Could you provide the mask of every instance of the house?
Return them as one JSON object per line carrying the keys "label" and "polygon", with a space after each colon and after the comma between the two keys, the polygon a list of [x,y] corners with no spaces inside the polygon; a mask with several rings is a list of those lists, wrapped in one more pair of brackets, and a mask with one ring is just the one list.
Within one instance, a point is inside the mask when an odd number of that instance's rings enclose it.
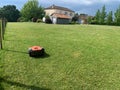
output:
{"label": "house", "polygon": [[75,14],[75,12],[67,8],[59,6],[53,5],[47,8],[45,8],[45,15],[50,17],[50,18],[52,22],[52,23],[57,24],[66,24],[70,23]]}
{"label": "house", "polygon": [[89,16],[86,14],[80,14],[78,18],[78,23],[83,24],[88,24],[88,21],[87,20]]}

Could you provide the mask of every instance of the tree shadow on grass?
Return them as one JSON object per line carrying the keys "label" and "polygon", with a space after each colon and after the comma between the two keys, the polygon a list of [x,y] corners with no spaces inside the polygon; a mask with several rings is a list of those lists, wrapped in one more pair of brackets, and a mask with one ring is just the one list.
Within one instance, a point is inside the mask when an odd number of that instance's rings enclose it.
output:
{"label": "tree shadow on grass", "polygon": [[18,53],[28,54],[28,52],[19,51],[6,49],[2,49],[5,51]]}
{"label": "tree shadow on grass", "polygon": [[1,80],[0,82],[0,90],[4,90],[3,86],[1,84]]}
{"label": "tree shadow on grass", "polygon": [[2,87],[2,82],[3,78],[0,77],[0,90],[4,90],[3,85]]}
{"label": "tree shadow on grass", "polygon": [[[0,82],[3,82],[8,84],[11,85],[19,87],[28,89],[33,90],[52,90],[48,88],[43,88],[35,86],[23,84],[18,82],[10,81],[3,78],[0,78]],[[4,89],[0,83],[0,90],[4,90]]]}

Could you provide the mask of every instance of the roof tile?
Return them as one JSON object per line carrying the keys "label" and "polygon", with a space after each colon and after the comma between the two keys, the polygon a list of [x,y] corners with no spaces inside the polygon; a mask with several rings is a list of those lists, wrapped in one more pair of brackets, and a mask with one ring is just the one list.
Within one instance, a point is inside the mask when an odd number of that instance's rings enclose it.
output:
{"label": "roof tile", "polygon": [[49,9],[55,9],[67,11],[73,12],[75,12],[67,8],[59,6],[53,5],[47,8],[45,8],[46,10]]}

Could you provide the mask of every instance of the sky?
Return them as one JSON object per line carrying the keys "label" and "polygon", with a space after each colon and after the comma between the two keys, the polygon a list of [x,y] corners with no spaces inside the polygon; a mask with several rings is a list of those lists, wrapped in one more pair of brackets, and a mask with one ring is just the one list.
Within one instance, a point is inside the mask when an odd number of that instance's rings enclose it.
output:
{"label": "sky", "polygon": [[[104,4],[106,6],[106,10],[107,12],[112,11],[114,12],[119,6],[120,4],[120,0],[38,0],[40,5],[46,8],[47,7],[48,7],[54,4],[55,5],[66,7],[76,12],[76,13],[80,13],[78,14],[84,13],[90,15],[95,15],[95,14],[98,9],[102,10],[101,9]],[[19,11],[28,0],[0,0],[0,7],[4,6],[5,5],[16,5],[17,9],[19,9]]]}

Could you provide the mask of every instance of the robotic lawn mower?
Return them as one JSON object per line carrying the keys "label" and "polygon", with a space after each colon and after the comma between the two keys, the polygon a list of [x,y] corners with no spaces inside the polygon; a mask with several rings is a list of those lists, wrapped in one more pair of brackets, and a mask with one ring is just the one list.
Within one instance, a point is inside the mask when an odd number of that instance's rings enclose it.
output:
{"label": "robotic lawn mower", "polygon": [[28,52],[30,57],[40,57],[44,55],[45,51],[43,47],[37,46],[33,46],[29,48]]}

